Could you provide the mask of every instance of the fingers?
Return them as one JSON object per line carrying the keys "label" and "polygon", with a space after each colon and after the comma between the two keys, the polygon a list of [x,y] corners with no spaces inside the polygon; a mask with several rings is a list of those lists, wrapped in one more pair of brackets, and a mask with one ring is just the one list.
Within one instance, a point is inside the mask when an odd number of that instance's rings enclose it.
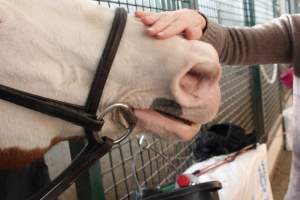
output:
{"label": "fingers", "polygon": [[141,19],[141,20],[146,26],[150,26],[147,30],[147,31],[150,35],[155,36],[161,32],[167,27],[175,21],[176,21],[177,17],[176,18],[175,12],[171,12],[153,13],[145,12],[141,11],[137,11],[136,13],[135,11],[135,16]]}
{"label": "fingers", "polygon": [[156,35],[161,32],[167,27],[171,24],[177,19],[174,14],[168,13],[163,13],[159,15],[159,19],[156,19],[156,21],[151,27],[147,29],[148,33],[153,36]]}
{"label": "fingers", "polygon": [[175,35],[177,35],[183,32],[183,31],[186,27],[185,23],[182,21],[177,19],[177,20],[173,22],[173,23],[168,26],[163,30],[157,34],[157,37],[161,39],[165,39],[171,37]]}
{"label": "fingers", "polygon": [[206,26],[206,21],[203,16],[198,13],[197,11],[188,9],[183,9],[176,11],[171,11],[159,13],[155,13],[140,11],[135,12],[135,16],[141,19],[142,22],[147,26],[148,26],[147,31],[149,35],[164,39],[183,33],[186,39],[192,40],[196,39],[200,39],[202,35],[202,29]]}
{"label": "fingers", "polygon": [[202,29],[202,25],[197,25],[199,26],[191,27],[190,27],[184,30],[185,37],[189,40],[193,40],[201,38],[202,34],[203,34]]}
{"label": "fingers", "polygon": [[158,20],[160,19],[160,14],[158,13],[151,13],[153,14],[146,15],[141,18],[141,20],[145,25],[149,26],[153,24]]}

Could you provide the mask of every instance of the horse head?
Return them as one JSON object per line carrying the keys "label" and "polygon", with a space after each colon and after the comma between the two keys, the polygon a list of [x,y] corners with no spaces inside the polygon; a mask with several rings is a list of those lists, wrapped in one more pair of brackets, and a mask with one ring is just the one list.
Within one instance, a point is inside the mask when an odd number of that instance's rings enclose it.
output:
{"label": "horse head", "polygon": [[[165,40],[157,40],[147,36],[143,26],[136,18],[129,16],[125,30],[116,56],[111,69],[98,110],[100,112],[108,106],[116,102],[126,103],[134,108],[134,112],[138,119],[138,123],[135,132],[146,131],[161,137],[174,138],[189,140],[197,133],[201,125],[211,120],[217,113],[220,101],[220,92],[219,83],[221,71],[217,53],[211,45],[200,41],[188,41],[178,36]],[[0,3],[0,83],[13,88],[53,99],[78,105],[85,105],[95,72],[109,32],[114,15],[114,11],[106,8],[95,7],[85,0],[7,0]],[[6,168],[18,166],[28,163],[42,156],[48,149],[59,141],[83,137],[83,128],[49,116],[0,100],[0,168]],[[118,133],[119,127],[115,125],[115,118],[111,116],[106,121],[101,133],[112,137]]]}

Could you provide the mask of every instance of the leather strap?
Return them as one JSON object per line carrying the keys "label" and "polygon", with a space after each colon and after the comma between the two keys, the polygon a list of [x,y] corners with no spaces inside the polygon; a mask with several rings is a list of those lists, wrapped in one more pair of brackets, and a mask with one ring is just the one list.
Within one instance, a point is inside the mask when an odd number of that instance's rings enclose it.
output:
{"label": "leather strap", "polygon": [[102,126],[104,122],[101,120],[96,120],[96,117],[90,114],[85,112],[84,107],[73,105],[68,103],[62,102],[32,94],[17,90],[6,86],[0,85],[0,99],[5,100],[29,109],[37,111],[41,113],[46,114],[53,117],[59,118],[72,123],[80,126],[87,127],[95,131],[100,131]]}
{"label": "leather strap", "polygon": [[86,146],[81,151],[67,168],[48,185],[40,191],[36,193],[27,200],[54,200],[72,184],[79,176],[93,165],[96,161],[102,157],[111,150],[113,145],[113,141],[109,138],[103,137],[103,143],[99,144],[94,143],[90,145],[90,143]]}
{"label": "leather strap", "polygon": [[[116,10],[115,16],[112,25],[111,30],[109,35],[104,49],[98,65],[96,73],[88,96],[85,108],[87,113],[94,115],[96,115],[97,111],[104,89],[110,70],[117,52],[127,21],[127,13],[124,8],[118,7]],[[95,140],[93,134],[93,130],[89,127],[85,127],[85,133],[90,142]]]}
{"label": "leather strap", "polygon": [[98,65],[94,80],[91,87],[87,100],[86,105],[86,111],[91,114],[96,114],[97,110],[108,76],[115,57],[127,22],[127,11],[123,8],[117,8],[116,10],[115,17],[112,24],[111,30],[104,49]]}

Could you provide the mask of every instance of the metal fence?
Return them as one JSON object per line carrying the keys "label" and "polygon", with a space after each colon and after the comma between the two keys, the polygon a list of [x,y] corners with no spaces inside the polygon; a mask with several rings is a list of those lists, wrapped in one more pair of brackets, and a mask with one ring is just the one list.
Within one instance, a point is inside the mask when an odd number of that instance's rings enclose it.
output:
{"label": "metal fence", "polygon": [[[130,195],[136,188],[132,173],[131,166],[134,155],[138,154],[136,165],[139,182],[144,185],[150,186],[154,186],[171,181],[174,181],[176,173],[172,166],[167,162],[156,152],[149,150],[145,151],[141,151],[139,144],[136,140],[127,140],[120,145],[116,146],[111,152],[101,159],[100,165],[97,165],[77,183],[77,187],[78,199],[104,199],[109,200],[130,199]],[[262,139],[266,139],[280,114],[281,110],[281,97],[287,94],[282,95],[280,86],[278,80],[272,85],[268,84],[260,74],[259,66],[253,66],[249,67],[241,66],[224,66],[223,76],[221,81],[222,99],[221,109],[214,123],[221,122],[233,122],[243,127],[249,132],[256,129]],[[110,7],[122,6],[130,12],[141,10],[156,12],[171,10],[187,7],[200,10],[211,19],[221,24],[228,26],[241,26],[252,25],[270,20],[274,17],[273,4],[273,0],[166,0],[99,0],[94,2],[98,4]],[[156,150],[166,155],[176,166],[179,172],[185,170],[192,162],[192,151],[193,141],[184,143],[172,143],[153,138],[152,137],[151,142]],[[76,154],[78,146],[71,145],[71,153]],[[271,76],[273,68],[269,67],[268,74]]]}

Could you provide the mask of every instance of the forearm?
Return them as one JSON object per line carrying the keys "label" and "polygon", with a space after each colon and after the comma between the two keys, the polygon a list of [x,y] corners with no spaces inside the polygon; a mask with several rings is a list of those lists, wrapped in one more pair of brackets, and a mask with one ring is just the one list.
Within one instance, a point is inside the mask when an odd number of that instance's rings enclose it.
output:
{"label": "forearm", "polygon": [[286,16],[276,19],[269,23],[252,27],[231,28],[227,27],[223,27],[213,22],[209,21],[207,30],[201,40],[211,43],[217,50],[220,56],[221,62],[225,64],[241,64],[245,65],[254,64],[281,63],[286,63],[291,62],[292,56],[292,36],[288,21],[289,21],[289,16]]}

